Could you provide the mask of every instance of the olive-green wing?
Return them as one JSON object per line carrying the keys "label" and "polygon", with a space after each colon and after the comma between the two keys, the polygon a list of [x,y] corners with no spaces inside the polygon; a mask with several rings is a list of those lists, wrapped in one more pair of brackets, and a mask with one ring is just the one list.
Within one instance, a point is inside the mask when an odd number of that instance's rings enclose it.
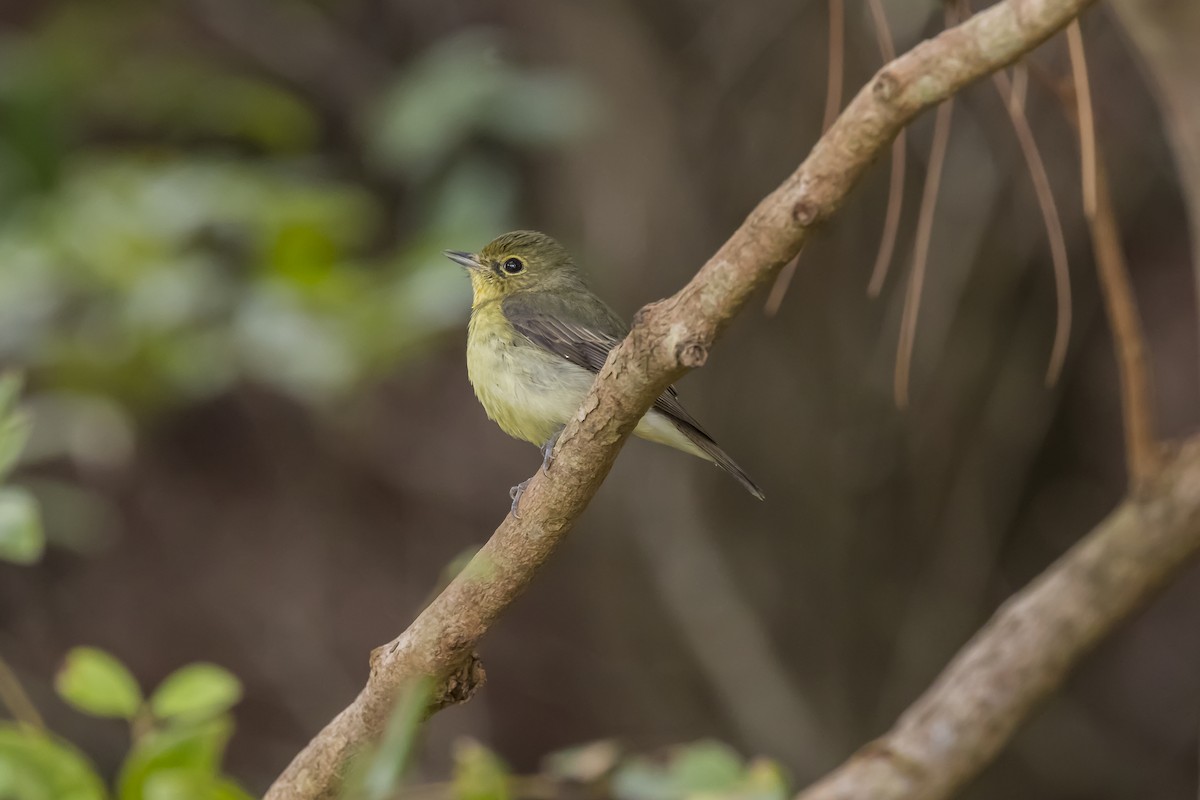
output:
{"label": "olive-green wing", "polygon": [[[540,347],[594,373],[599,373],[611,350],[627,335],[628,328],[620,317],[594,296],[581,294],[565,297],[544,292],[510,296],[502,302],[502,311],[515,330]],[[681,405],[673,385],[653,404],[656,409],[711,441],[699,424]]]}
{"label": "olive-green wing", "polygon": [[[594,373],[599,372],[611,351],[627,334],[628,328],[620,318],[600,300],[585,291],[567,294],[531,293],[507,297],[501,304],[502,312],[515,330],[539,347]],[[655,401],[654,408],[669,418],[678,430],[706,454],[713,462],[727,471],[760,501],[764,496],[762,490],[715,442],[680,404],[674,387],[670,387]]]}

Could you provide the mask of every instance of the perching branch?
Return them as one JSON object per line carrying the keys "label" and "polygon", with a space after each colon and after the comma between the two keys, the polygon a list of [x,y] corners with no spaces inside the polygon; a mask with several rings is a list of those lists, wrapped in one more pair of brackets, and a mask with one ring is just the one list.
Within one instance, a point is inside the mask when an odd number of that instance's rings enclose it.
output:
{"label": "perching branch", "polygon": [[625,438],[658,395],[688,370],[703,365],[713,343],[754,292],[799,252],[810,228],[832,215],[867,168],[912,117],[989,73],[1006,66],[1062,28],[1095,0],[1005,0],[888,63],[857,95],[797,170],[753,210],[741,227],[676,295],[646,307],[637,315],[630,335],[612,353],[580,410],[562,433],[552,468],[534,475],[522,499],[520,520],[508,515],[472,562],[397,639],[373,652],[370,678],[358,697],[301,751],[267,793],[268,800],[302,800],[335,797],[349,758],[379,735],[401,689],[421,677],[435,677],[434,709],[467,699],[483,679],[473,649],[497,617],[520,595],[572,526],[607,475]]}

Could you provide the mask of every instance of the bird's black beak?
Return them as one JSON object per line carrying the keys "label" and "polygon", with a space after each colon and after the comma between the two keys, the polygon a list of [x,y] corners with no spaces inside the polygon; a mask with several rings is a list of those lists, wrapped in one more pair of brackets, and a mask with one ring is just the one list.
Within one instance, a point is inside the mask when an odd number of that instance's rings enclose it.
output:
{"label": "bird's black beak", "polygon": [[482,265],[477,260],[473,254],[461,251],[449,250],[445,250],[444,255],[461,266],[469,270],[475,270],[482,269]]}

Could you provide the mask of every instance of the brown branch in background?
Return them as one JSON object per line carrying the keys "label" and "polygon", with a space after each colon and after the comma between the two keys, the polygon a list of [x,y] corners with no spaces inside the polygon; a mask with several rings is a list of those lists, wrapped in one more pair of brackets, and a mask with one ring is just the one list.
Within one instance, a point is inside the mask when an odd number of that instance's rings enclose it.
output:
{"label": "brown branch in background", "polygon": [[[952,120],[953,98],[944,102],[937,110],[927,172],[918,216],[912,268],[906,293],[900,328],[894,379],[894,396],[897,407],[904,410],[908,406],[911,369],[920,304],[927,265],[936,203],[940,188],[941,176],[948,148]],[[943,5],[946,26],[948,30],[955,25],[961,13],[952,1]]]}
{"label": "brown branch in background", "polygon": [[1022,103],[1017,103],[1013,84],[1004,71],[993,74],[993,80],[1007,111],[1032,181],[1050,247],[1055,279],[1057,303],[1056,330],[1046,377],[1047,386],[1054,386],[1061,374],[1068,348],[1072,316],[1072,301],[1068,257],[1064,235],[1048,174]]}
{"label": "brown branch in background", "polygon": [[1095,129],[1089,79],[1084,44],[1078,20],[1073,20],[1066,29],[1077,108],[1081,161],[1082,193],[1085,216],[1090,219],[1097,213],[1097,162]]}
{"label": "brown branch in background", "polygon": [[[677,294],[640,310],[628,337],[613,350],[580,408],[561,434],[552,467],[534,474],[523,496],[520,520],[508,514],[474,559],[396,639],[372,652],[370,676],[360,694],[299,753],[267,792],[266,800],[302,800],[337,797],[348,760],[379,737],[403,689],[430,678],[436,681],[430,711],[468,699],[482,678],[473,650],[495,621],[524,590],[566,536],[607,475],[626,437],[658,396],[690,369],[703,365],[716,340],[753,294],[798,253],[813,226],[832,216],[871,163],[914,116],[989,73],[1006,66],[1057,32],[1095,0],[1002,0],[958,26],[920,44],[884,67],[855,97],[794,173],[759,203],[733,235]],[[1200,513],[1200,477],[1189,472],[1164,485],[1151,531],[1141,529],[1136,540],[1145,556],[1147,574],[1162,576],[1197,545],[1179,523]],[[1122,591],[1096,605],[1094,637],[1115,624]],[[1053,669],[1062,673],[1082,650],[1065,646],[1075,639],[1054,634]],[[1120,552],[1100,551],[1098,570],[1120,566],[1127,577],[1132,567]],[[1031,618],[1028,623],[1044,637],[1043,619]],[[1023,701],[1010,713],[1020,718],[1029,708]],[[1004,676],[1010,688],[1018,682],[1011,671]],[[1089,574],[1073,576],[1086,584]],[[986,719],[972,722],[987,729]]]}
{"label": "brown branch in background", "polygon": [[[897,238],[902,209],[906,152],[906,132],[902,129],[893,142],[891,150],[891,170],[885,219],[879,248],[868,286],[869,296],[878,298],[891,263]],[[878,44],[884,63],[888,63],[895,58],[893,38],[881,0],[867,0]]]}
{"label": "brown branch in background", "polygon": [[799,253],[797,256],[791,260],[780,270],[764,304],[764,314],[770,318],[778,313],[799,265]]}
{"label": "brown branch in background", "polygon": [[1081,171],[1085,209],[1089,188],[1094,193],[1092,213],[1086,215],[1098,276],[1113,337],[1120,381],[1127,465],[1131,487],[1136,494],[1142,492],[1162,467],[1162,447],[1158,438],[1151,365],[1128,267],[1120,241],[1119,226],[1095,129],[1091,101],[1072,96],[1089,92],[1083,41],[1077,30],[1071,37],[1072,24],[1068,29],[1068,40],[1071,51],[1072,79],[1060,92],[1061,106],[1078,130],[1083,163]]}
{"label": "brown branch in background", "polygon": [[1097,270],[1113,337],[1120,381],[1128,473],[1131,486],[1136,493],[1141,493],[1161,468],[1162,449],[1158,440],[1151,368],[1130,276],[1121,245],[1117,220],[1103,163],[1098,149],[1094,170],[1096,206],[1094,215],[1088,220]]}
{"label": "brown branch in background", "polygon": [[[1014,64],[1012,72],[1012,84],[1007,103],[1014,109],[1023,113],[1026,101],[1029,71],[1024,61]],[[1017,112],[1010,109],[1010,114]]]}
{"label": "brown branch in background", "polygon": [[897,406],[902,409],[908,406],[911,369],[917,323],[931,237],[935,208],[951,130],[953,100],[947,100],[938,108],[930,154],[929,164],[918,217],[912,269],[906,293],[901,322],[894,378],[894,395]]}
{"label": "brown branch in background", "polygon": [[45,724],[35,705],[25,691],[16,673],[4,659],[0,657],[0,702],[9,710],[14,720],[38,730],[45,730]]}
{"label": "brown branch in background", "polygon": [[[835,120],[842,105],[844,78],[845,49],[844,0],[829,0],[829,22],[826,100],[822,128],[822,133],[828,130]],[[799,263],[799,253],[779,273],[768,295],[764,308],[765,316],[774,316],[778,311],[793,279]]]}
{"label": "brown branch in background", "polygon": [[924,695],[915,700],[886,735],[866,745],[834,772],[798,796],[797,800],[939,800],[948,796],[990,763],[1035,705],[1060,687],[1070,667],[1168,581],[1200,548],[1200,441],[1190,441],[1144,499],[1127,499],[1089,534],[1026,588],[1008,600],[955,657]]}
{"label": "brown branch in background", "polygon": [[841,108],[843,94],[845,50],[844,0],[829,0],[829,34],[826,100],[822,128],[822,134],[831,127]]}

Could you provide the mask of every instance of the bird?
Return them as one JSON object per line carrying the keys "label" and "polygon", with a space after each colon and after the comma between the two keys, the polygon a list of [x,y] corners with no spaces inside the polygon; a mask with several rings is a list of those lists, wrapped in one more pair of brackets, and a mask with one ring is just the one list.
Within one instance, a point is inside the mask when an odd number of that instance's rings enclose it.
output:
{"label": "bird", "polygon": [[[541,447],[544,468],[549,468],[559,434],[579,408],[608,355],[630,330],[624,320],[588,288],[584,274],[566,248],[549,236],[538,231],[522,230],[501,234],[476,253],[446,249],[444,255],[464,268],[469,275],[473,296],[467,336],[466,361],[469,381],[486,414],[508,435]],[[685,410],[673,385],[666,390],[634,428],[633,435],[710,461],[730,474],[754,497],[764,500],[764,492]],[[510,489],[514,517],[528,480]]]}

